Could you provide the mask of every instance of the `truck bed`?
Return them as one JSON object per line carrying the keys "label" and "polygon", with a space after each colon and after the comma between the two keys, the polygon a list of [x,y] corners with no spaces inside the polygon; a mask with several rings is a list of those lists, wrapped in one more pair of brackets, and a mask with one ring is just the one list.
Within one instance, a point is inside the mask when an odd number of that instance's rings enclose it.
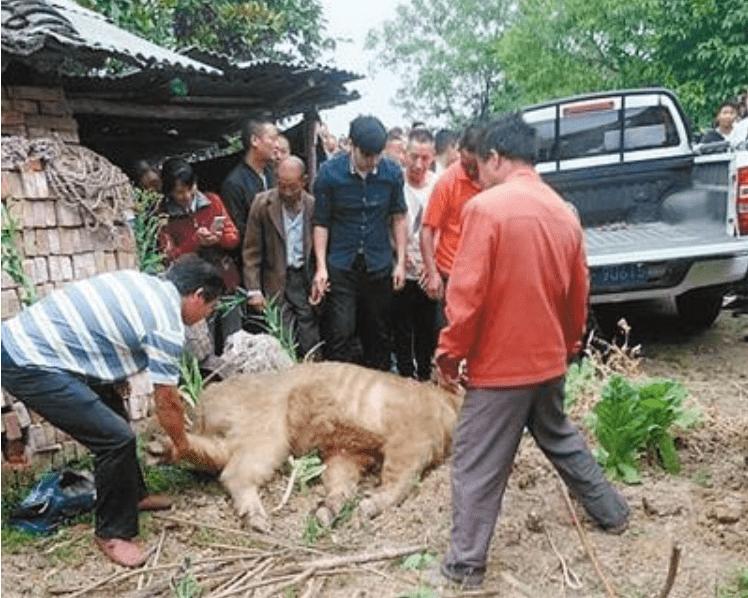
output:
{"label": "truck bed", "polygon": [[728,237],[723,224],[707,220],[673,224],[663,222],[629,223],[618,223],[586,228],[585,233],[589,266],[599,266],[638,262],[659,261],[671,259],[732,254],[738,251],[748,251],[748,239]]}

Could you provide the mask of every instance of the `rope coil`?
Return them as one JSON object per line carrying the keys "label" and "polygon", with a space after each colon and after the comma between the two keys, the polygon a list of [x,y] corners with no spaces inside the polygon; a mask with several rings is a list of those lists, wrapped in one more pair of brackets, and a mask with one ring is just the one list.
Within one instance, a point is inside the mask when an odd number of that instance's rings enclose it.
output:
{"label": "rope coil", "polygon": [[126,220],[126,214],[132,210],[133,204],[132,188],[126,175],[104,157],[83,146],[67,144],[56,136],[32,139],[16,136],[7,137],[2,140],[2,170],[20,170],[29,159],[37,158],[43,161],[48,184],[55,197],[67,205],[78,208],[86,228],[95,232],[101,225],[114,235],[116,231],[116,225]]}

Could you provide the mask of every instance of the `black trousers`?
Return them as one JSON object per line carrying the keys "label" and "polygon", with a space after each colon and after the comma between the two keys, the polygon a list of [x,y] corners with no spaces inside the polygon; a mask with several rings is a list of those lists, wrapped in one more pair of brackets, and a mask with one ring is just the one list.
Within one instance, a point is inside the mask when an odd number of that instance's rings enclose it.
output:
{"label": "black trousers", "polygon": [[2,347],[2,387],[48,421],[87,447],[95,455],[96,507],[96,536],[103,538],[132,538],[138,535],[138,502],[145,494],[145,487],[136,454],[136,438],[128,423],[121,400],[114,401],[113,393],[101,391],[102,395],[94,391],[95,383],[69,371],[33,366],[21,367],[15,364],[6,350]]}
{"label": "black trousers", "polygon": [[373,273],[363,270],[360,265],[361,260],[357,260],[357,269],[343,270],[328,266],[330,288],[325,299],[322,322],[322,337],[325,342],[324,351],[326,359],[335,361],[358,362],[355,348],[356,334],[360,339],[363,352],[361,361],[364,366],[389,372],[391,364],[391,319],[392,281],[389,269]]}
{"label": "black trousers", "polygon": [[294,336],[298,345],[297,352],[298,357],[302,358],[319,343],[320,338],[317,317],[308,301],[309,293],[309,281],[305,267],[296,269],[288,268],[286,272],[286,284],[284,292],[282,311],[284,326],[294,331]]}
{"label": "black trousers", "polygon": [[430,299],[415,280],[407,280],[402,291],[394,293],[392,307],[394,345],[398,371],[403,376],[412,378],[415,374],[419,380],[429,380],[431,376],[431,365],[437,337],[436,326],[437,302]]}

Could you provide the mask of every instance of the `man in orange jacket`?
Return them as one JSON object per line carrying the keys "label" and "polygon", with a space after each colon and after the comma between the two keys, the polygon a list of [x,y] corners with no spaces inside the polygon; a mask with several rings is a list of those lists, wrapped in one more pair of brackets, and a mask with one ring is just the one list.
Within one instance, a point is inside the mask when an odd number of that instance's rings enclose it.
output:
{"label": "man in orange jacket", "polygon": [[480,586],[484,577],[487,553],[516,451],[525,426],[596,523],[606,530],[619,533],[626,528],[629,512],[626,502],[609,483],[589,451],[584,440],[563,412],[564,377],[569,359],[576,353],[584,329],[589,285],[581,224],[551,187],[543,182],[533,167],[535,131],[515,113],[488,125],[480,137],[478,164],[483,191],[464,207],[461,238],[447,290],[447,326],[441,333],[435,361],[442,377],[448,383],[456,381],[460,362],[465,359],[467,391],[455,437],[452,479],[453,521],[450,548],[441,567],[441,575],[464,586]]}

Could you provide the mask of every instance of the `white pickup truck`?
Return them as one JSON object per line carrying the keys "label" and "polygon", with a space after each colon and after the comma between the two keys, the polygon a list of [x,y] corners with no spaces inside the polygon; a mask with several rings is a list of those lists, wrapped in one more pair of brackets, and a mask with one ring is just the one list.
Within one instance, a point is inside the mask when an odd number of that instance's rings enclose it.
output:
{"label": "white pickup truck", "polygon": [[693,149],[689,124],[674,94],[662,88],[599,93],[557,100],[523,109],[524,118],[537,132],[536,167],[546,181],[577,209],[585,230],[591,281],[592,306],[663,299],[674,303],[683,322],[698,327],[708,327],[718,315],[725,292],[748,276],[748,149],[745,144],[732,149],[726,144]]}

